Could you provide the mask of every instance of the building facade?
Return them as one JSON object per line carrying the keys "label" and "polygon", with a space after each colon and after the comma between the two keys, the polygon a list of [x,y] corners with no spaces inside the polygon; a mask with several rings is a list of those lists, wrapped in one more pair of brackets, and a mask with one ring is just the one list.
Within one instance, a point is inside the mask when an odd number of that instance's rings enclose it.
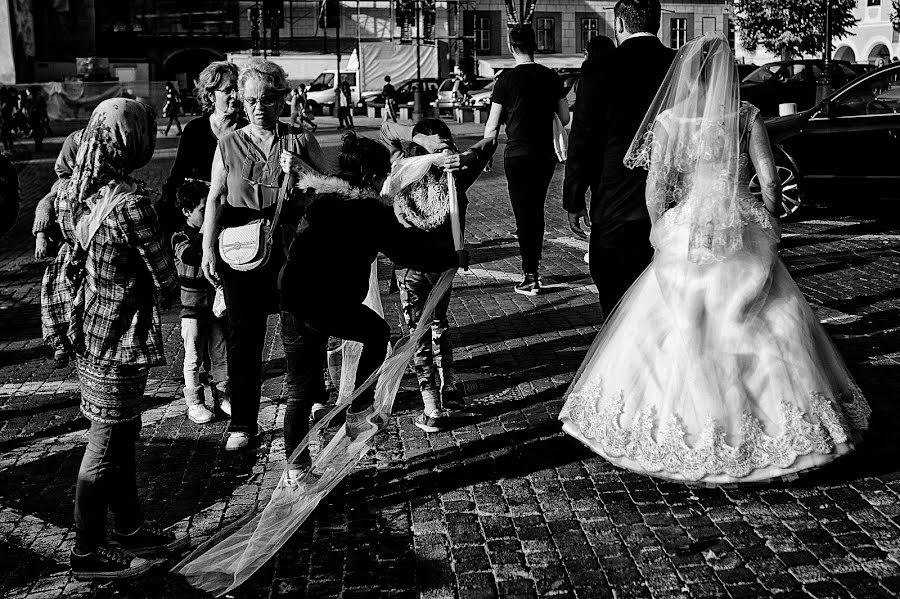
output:
{"label": "building facade", "polygon": [[891,14],[893,10],[890,0],[859,0],[853,15],[860,20],[851,36],[841,40],[835,43],[834,58],[854,62],[863,62],[874,63],[879,57],[889,61],[900,56],[900,33],[894,30],[891,24]]}
{"label": "building facade", "polygon": [[[123,80],[174,80],[186,85],[210,60],[223,59],[227,52],[256,48],[262,53],[298,51],[336,52],[339,33],[341,51],[349,54],[358,41],[397,40],[414,43],[417,37],[439,45],[442,74],[450,73],[456,65],[473,67],[476,60],[508,58],[506,10],[502,0],[328,0],[327,5],[334,14],[322,22],[322,3],[318,0],[286,0],[274,3],[282,10],[275,24],[262,17],[260,9],[274,4],[265,0],[1,0],[11,12],[9,31],[0,31],[0,52],[12,53],[16,81],[53,81],[78,75],[74,58],[96,56],[108,59],[111,78]],[[575,61],[592,35],[613,35],[613,0],[538,0],[533,19],[541,55],[569,56]],[[664,2],[659,38],[674,48],[707,31],[729,31],[729,5],[722,0],[703,0],[696,2]]]}

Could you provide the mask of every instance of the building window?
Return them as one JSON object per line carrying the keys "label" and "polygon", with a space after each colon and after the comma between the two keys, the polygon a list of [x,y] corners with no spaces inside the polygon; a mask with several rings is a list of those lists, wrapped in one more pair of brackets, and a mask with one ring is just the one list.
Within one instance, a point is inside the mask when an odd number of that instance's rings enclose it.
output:
{"label": "building window", "polygon": [[670,47],[677,49],[684,45],[687,41],[687,18],[672,18],[670,22]]}
{"label": "building window", "polygon": [[491,50],[491,20],[489,16],[476,15],[474,19],[474,28],[475,50],[480,53],[490,54]]}
{"label": "building window", "polygon": [[868,0],[867,2],[867,6],[880,6],[881,4],[881,0]]}
{"label": "building window", "polygon": [[716,17],[702,17],[702,34],[712,33],[717,31],[716,21]]}
{"label": "building window", "polygon": [[589,43],[592,38],[600,35],[600,18],[581,18],[581,47],[583,51],[586,51]]}
{"label": "building window", "polygon": [[555,18],[536,18],[537,48],[537,52],[546,52],[550,53],[555,52]]}

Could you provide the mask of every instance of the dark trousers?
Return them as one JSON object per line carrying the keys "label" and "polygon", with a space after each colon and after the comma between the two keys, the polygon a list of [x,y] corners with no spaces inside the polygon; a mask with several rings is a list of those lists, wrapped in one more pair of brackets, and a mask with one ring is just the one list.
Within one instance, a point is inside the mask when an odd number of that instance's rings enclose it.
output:
{"label": "dark trousers", "polygon": [[74,512],[76,535],[75,547],[79,554],[89,553],[96,547],[106,544],[106,532],[107,510],[113,511],[115,530],[128,534],[141,526],[143,518],[137,491],[135,446],[142,426],[139,418],[125,423],[107,424],[92,421],[88,434],[88,443],[80,466],[76,487]]}
{"label": "dark trousers", "polygon": [[598,289],[600,305],[606,319],[628,289],[652,261],[653,251],[649,241],[650,225],[649,220],[623,222],[613,242],[596,236],[591,238],[589,264],[592,278]]}
{"label": "dark trousers", "polygon": [[[330,336],[360,342],[363,346],[357,370],[355,383],[358,388],[385,360],[390,334],[389,327],[382,317],[363,304],[351,306],[325,305],[305,308],[299,313],[281,311],[281,334],[286,360],[286,372],[285,393],[286,409],[284,422],[286,458],[289,458],[309,430],[310,411],[313,403],[325,403],[327,399],[322,369],[326,356],[326,347]],[[372,404],[374,397],[374,384],[353,401],[352,408],[356,413]],[[294,463],[302,463],[305,455]]]}
{"label": "dark trousers", "polygon": [[240,432],[256,435],[262,383],[262,353],[264,348],[268,313],[272,313],[277,299],[277,291],[275,285],[277,267],[271,259],[268,265],[258,270],[243,272],[232,270],[220,262],[218,272],[222,281],[226,300],[228,325],[226,335],[227,353],[227,366],[232,414],[228,432]]}
{"label": "dark trousers", "polygon": [[517,234],[522,262],[522,270],[526,273],[537,273],[542,255],[542,249],[544,229],[544,208],[548,190],[555,168],[555,163],[551,158],[527,156],[505,157],[505,171],[510,199],[517,227]]}
{"label": "dark trousers", "polygon": [[449,333],[448,310],[452,291],[447,291],[436,306],[432,322],[419,323],[428,296],[443,273],[429,273],[406,269],[396,270],[404,319],[412,334],[419,326],[430,327],[430,331],[423,335],[416,348],[414,364],[420,390],[429,390],[440,391],[442,384],[442,378],[439,369],[452,375],[453,367],[453,350]]}

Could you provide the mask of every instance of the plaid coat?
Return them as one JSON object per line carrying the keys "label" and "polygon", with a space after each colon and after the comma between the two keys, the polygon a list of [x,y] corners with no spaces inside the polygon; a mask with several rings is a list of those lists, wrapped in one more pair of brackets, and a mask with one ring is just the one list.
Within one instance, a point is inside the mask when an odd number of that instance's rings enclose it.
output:
{"label": "plaid coat", "polygon": [[61,342],[80,357],[99,365],[157,366],[165,363],[161,329],[160,304],[167,305],[178,291],[174,265],[164,246],[156,215],[148,196],[132,193],[124,196],[103,222],[83,256],[73,249],[75,242],[71,206],[63,200],[57,204],[58,218],[64,237],[69,245],[45,275],[42,306],[42,316],[45,338],[52,344]]}

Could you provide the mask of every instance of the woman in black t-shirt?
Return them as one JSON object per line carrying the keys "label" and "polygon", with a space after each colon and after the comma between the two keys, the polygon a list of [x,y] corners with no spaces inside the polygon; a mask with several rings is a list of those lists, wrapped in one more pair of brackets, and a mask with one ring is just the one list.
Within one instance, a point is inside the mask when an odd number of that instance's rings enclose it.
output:
{"label": "woman in black t-shirt", "polygon": [[516,62],[516,67],[500,75],[493,90],[491,110],[484,136],[496,140],[501,122],[506,122],[507,143],[504,158],[510,200],[515,217],[524,277],[523,281],[515,286],[516,292],[532,296],[541,292],[538,269],[541,258],[544,227],[544,206],[548,189],[555,168],[556,160],[552,139],[554,116],[558,116],[564,126],[569,122],[569,110],[562,81],[554,71],[534,62],[534,53],[536,46],[534,31],[529,25],[516,25],[509,30],[509,46]]}

